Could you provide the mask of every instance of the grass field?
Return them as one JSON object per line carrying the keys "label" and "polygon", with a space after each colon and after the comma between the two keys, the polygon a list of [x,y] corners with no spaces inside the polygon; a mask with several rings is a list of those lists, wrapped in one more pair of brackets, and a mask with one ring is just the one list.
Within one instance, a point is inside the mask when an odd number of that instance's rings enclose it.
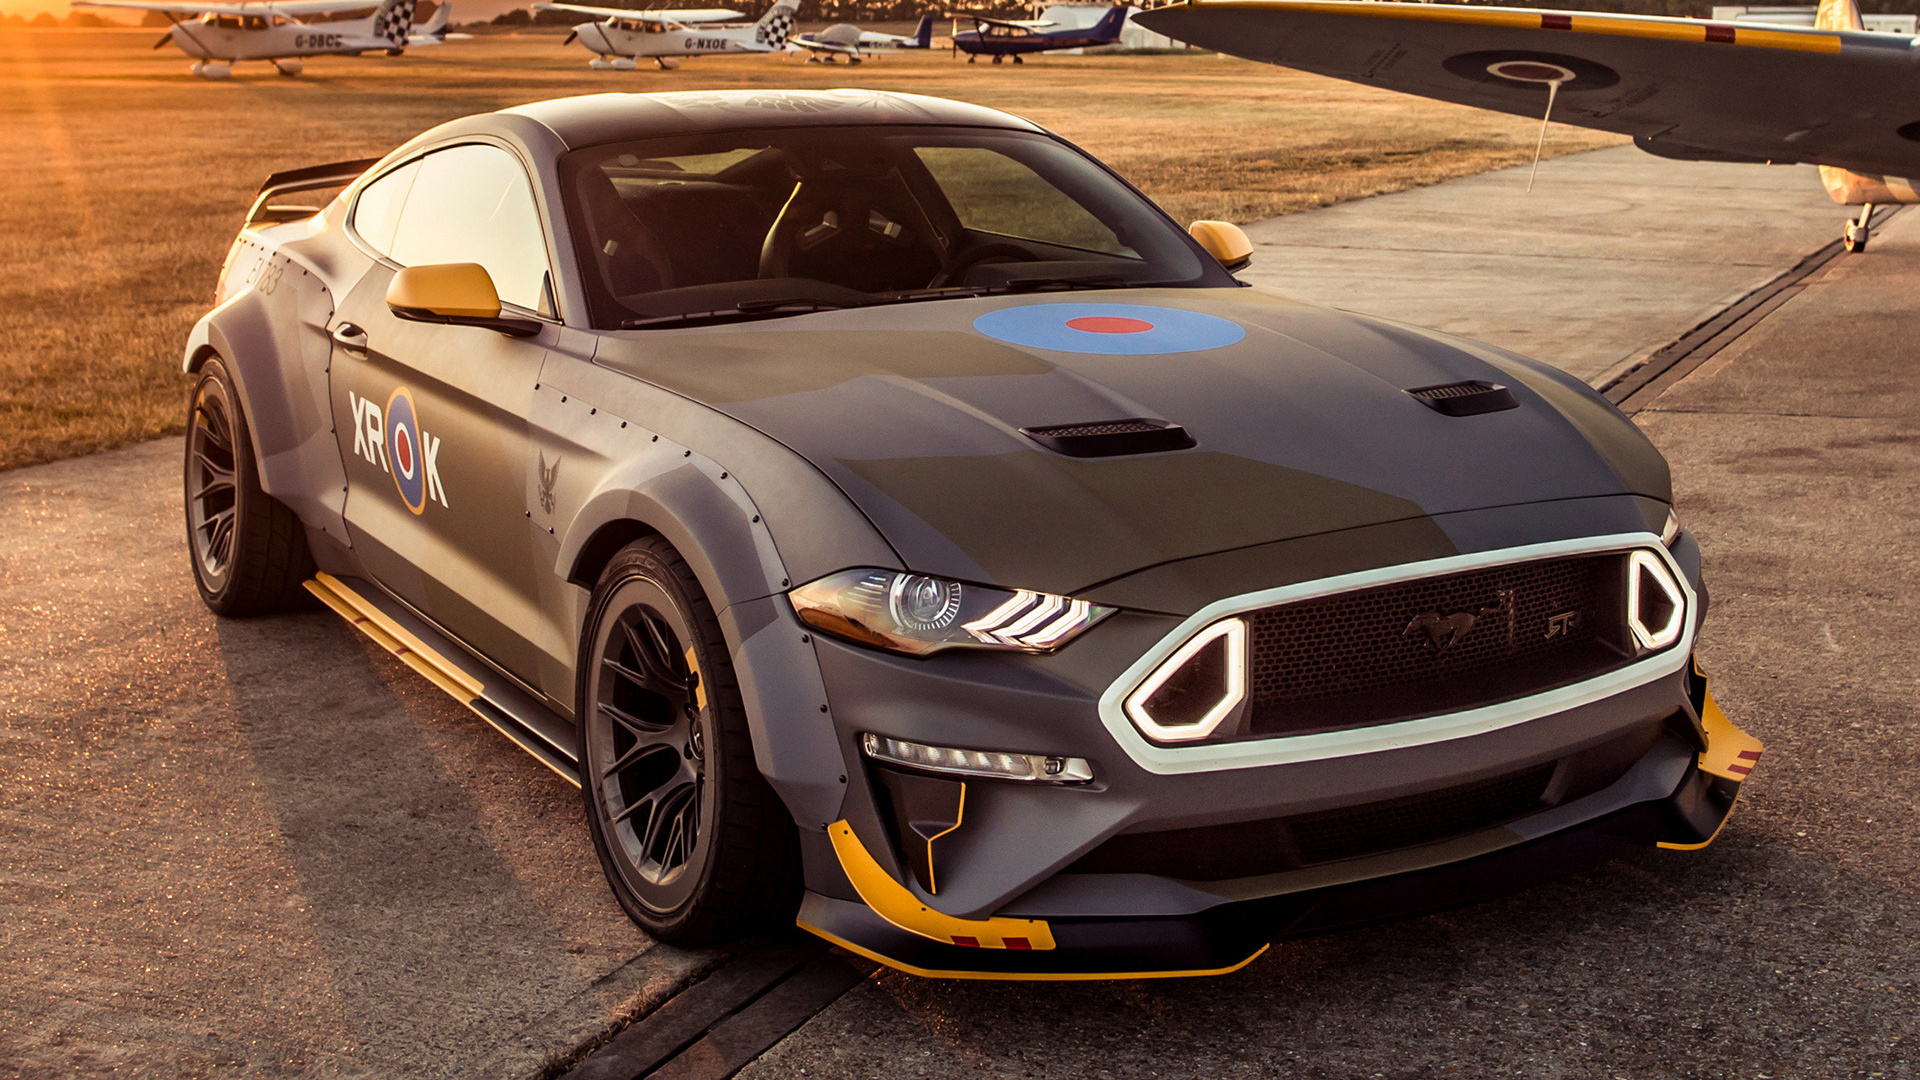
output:
{"label": "grass field", "polygon": [[[591,73],[585,52],[553,35],[489,36],[388,58],[310,60],[300,78],[280,78],[265,64],[241,65],[225,84],[193,79],[176,49],[150,50],[160,31],[0,31],[0,365],[0,469],[121,445],[180,429],[185,384],[177,365],[185,334],[206,306],[221,259],[260,179],[273,170],[379,154],[437,121],[517,103],[574,93],[720,87],[873,87],[962,98],[1029,116],[1102,156],[1183,221],[1202,216],[1247,221],[1488,170],[1528,159],[1537,127],[1528,121],[1388,93],[1212,55],[1044,57],[1018,67],[969,65],[942,54],[890,57],[853,69],[758,57],[691,60],[678,72]],[[1550,156],[1620,141],[1600,133],[1557,127],[1548,138]]]}

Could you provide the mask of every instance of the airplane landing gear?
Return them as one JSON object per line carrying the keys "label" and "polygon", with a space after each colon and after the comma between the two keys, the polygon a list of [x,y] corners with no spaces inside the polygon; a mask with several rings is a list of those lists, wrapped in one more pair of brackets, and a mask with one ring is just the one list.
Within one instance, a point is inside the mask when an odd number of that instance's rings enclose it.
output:
{"label": "airplane landing gear", "polygon": [[1848,222],[1843,233],[1843,249],[1849,253],[1856,253],[1864,250],[1870,237],[1870,218],[1874,204],[1868,203],[1863,206],[1859,218]]}
{"label": "airplane landing gear", "polygon": [[657,69],[664,71],[668,71],[677,70],[680,65],[678,60],[665,57],[656,58]]}
{"label": "airplane landing gear", "polygon": [[589,62],[590,69],[597,71],[604,71],[613,70],[613,65],[611,61],[604,57],[597,57]]}
{"label": "airplane landing gear", "polygon": [[972,64],[976,62],[978,56],[970,54],[968,58],[967,63]]}
{"label": "airplane landing gear", "polygon": [[633,59],[625,57],[619,57],[611,61],[611,66],[613,70],[620,71],[628,71],[637,70],[637,65]]}
{"label": "airplane landing gear", "polygon": [[1000,54],[993,54],[991,62],[996,65],[1001,64],[1003,60],[1003,56]]}
{"label": "airplane landing gear", "polygon": [[229,64],[217,62],[197,61],[190,66],[191,73],[197,76],[211,80],[227,79],[232,74]]}
{"label": "airplane landing gear", "polygon": [[273,60],[274,67],[280,75],[290,77],[299,75],[303,70],[303,64],[297,60]]}
{"label": "airplane landing gear", "polygon": [[1023,57],[1015,53],[1011,58],[1013,64],[1019,65],[1023,63]]}

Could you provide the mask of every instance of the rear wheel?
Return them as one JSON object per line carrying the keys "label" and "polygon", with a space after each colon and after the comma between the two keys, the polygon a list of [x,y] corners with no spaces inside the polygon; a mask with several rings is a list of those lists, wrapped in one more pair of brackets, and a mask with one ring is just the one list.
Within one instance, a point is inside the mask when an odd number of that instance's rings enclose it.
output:
{"label": "rear wheel", "polygon": [[191,560],[197,586],[206,605],[221,616],[244,616],[285,610],[305,601],[302,583],[315,572],[303,527],[295,514],[261,488],[246,420],[229,372],[217,357],[202,365],[190,400],[184,474],[186,520]]}
{"label": "rear wheel", "polygon": [[610,562],[593,594],[582,644],[577,707],[583,736],[582,789],[592,839],[617,898],[631,918],[657,940],[680,945],[710,944],[791,923],[800,893],[796,829],[780,800],[757,770],[742,700],[717,619],[684,560],[662,538],[650,537],[627,546]]}

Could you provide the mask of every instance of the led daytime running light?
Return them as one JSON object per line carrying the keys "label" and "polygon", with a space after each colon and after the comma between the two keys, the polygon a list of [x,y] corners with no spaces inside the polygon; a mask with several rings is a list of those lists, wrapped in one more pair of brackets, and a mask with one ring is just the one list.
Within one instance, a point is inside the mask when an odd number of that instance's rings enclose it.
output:
{"label": "led daytime running light", "polygon": [[1093,775],[1090,764],[1083,758],[995,751],[968,750],[933,746],[867,733],[862,736],[862,748],[867,756],[877,761],[930,771],[961,775],[1030,782],[1077,783],[1089,781]]}
{"label": "led daytime running light", "polygon": [[[1630,554],[1628,562],[1628,624],[1636,643],[1644,650],[1651,651],[1666,648],[1679,639],[1684,626],[1686,603],[1682,592],[1665,562],[1650,551],[1636,550]],[[1669,607],[1665,621],[1658,627],[1648,627],[1643,619],[1642,582],[1650,578],[1664,595]]]}
{"label": "led daytime running light", "polygon": [[[1142,733],[1160,742],[1182,742],[1205,738],[1214,732],[1246,697],[1246,661],[1248,650],[1247,624],[1241,618],[1229,618],[1213,624],[1197,634],[1153,671],[1125,701],[1123,710]],[[1186,664],[1216,640],[1223,637],[1225,641],[1225,686],[1221,698],[1199,720],[1185,724],[1163,725],[1147,710],[1147,704],[1161,687]]]}

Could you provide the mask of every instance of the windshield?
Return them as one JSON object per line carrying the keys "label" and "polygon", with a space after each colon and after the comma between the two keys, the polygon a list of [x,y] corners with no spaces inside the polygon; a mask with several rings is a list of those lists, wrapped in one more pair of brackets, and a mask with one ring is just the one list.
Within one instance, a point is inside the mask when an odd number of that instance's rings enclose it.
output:
{"label": "windshield", "polygon": [[1001,292],[1156,285],[1231,286],[1232,278],[1154,207],[1078,151],[1044,135],[988,129],[866,126],[736,131],[658,138],[586,148],[562,158],[562,181],[596,327],[611,328],[755,318],[832,308]]}

